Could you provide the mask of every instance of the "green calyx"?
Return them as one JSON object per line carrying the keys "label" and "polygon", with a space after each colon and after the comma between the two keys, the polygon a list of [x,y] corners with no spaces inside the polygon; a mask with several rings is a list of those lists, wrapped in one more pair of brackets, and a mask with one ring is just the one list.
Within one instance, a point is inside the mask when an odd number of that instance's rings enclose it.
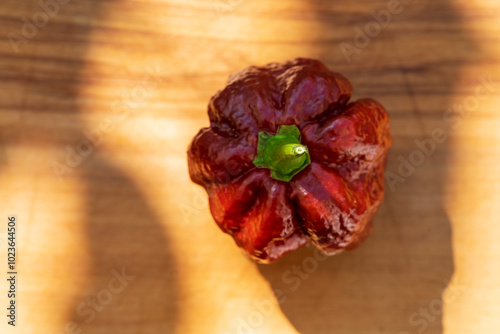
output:
{"label": "green calyx", "polygon": [[271,171],[271,177],[275,179],[288,182],[298,173],[311,163],[308,148],[300,143],[300,132],[296,125],[283,125],[278,128],[278,132],[273,136],[263,131],[259,132],[258,136],[257,155],[253,162],[255,166],[262,168],[269,168]]}

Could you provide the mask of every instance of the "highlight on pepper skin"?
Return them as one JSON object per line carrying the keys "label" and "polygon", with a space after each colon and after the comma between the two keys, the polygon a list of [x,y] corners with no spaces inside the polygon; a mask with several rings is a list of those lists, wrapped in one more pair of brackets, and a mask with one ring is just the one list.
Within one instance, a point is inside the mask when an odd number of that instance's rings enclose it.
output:
{"label": "highlight on pepper skin", "polygon": [[188,149],[188,167],[192,181],[204,187],[208,195],[210,209],[214,219],[223,232],[230,234],[238,245],[252,258],[259,263],[271,263],[310,241],[327,255],[358,247],[371,232],[372,220],[384,197],[384,171],[387,154],[392,142],[389,130],[389,116],[376,100],[365,99],[349,102],[352,91],[351,83],[342,75],[331,71],[318,60],[299,58],[282,63],[271,63],[261,67],[251,66],[230,77],[226,87],[213,96],[208,104],[209,127],[201,129],[193,139]]}

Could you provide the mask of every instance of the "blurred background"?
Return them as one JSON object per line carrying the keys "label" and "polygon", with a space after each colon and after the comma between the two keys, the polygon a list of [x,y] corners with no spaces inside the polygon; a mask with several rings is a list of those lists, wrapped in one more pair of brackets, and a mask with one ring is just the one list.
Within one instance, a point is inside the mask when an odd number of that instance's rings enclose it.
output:
{"label": "blurred background", "polygon": [[[3,0],[0,7],[0,258],[7,277],[7,216],[17,215],[18,270],[17,327],[8,326],[5,315],[0,323],[1,333],[72,334],[131,333],[297,333],[484,334],[500,332],[499,303],[500,173],[500,2],[491,0],[456,1],[404,0],[349,1],[177,0],[55,0],[23,1]],[[229,75],[246,67],[299,57],[318,58],[334,71],[342,73],[354,84],[353,99],[369,96],[380,101],[389,111],[394,142],[387,166],[386,199],[375,218],[373,234],[359,249],[326,259],[308,246],[271,265],[255,265],[212,221],[204,191],[189,180],[186,161],[187,145],[200,128],[209,125],[205,107],[210,97],[224,85]],[[0,308],[8,305],[6,280],[0,280]]]}

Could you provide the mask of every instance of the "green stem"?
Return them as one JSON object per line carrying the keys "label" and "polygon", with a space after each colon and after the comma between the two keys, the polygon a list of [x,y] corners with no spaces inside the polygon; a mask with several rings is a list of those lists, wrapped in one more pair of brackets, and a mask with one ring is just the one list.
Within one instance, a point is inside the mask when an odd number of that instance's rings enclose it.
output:
{"label": "green stem", "polygon": [[311,163],[308,148],[300,143],[300,132],[295,125],[286,126],[286,124],[279,127],[278,131],[275,135],[271,135],[265,132],[259,132],[257,151],[257,155],[253,162],[258,167],[271,169],[271,177],[275,179],[288,182],[294,176]]}

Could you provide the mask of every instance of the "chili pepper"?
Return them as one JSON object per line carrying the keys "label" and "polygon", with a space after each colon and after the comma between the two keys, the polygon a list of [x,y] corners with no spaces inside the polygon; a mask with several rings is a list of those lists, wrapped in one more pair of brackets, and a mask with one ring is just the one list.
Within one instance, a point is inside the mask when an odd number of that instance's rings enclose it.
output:
{"label": "chili pepper", "polygon": [[384,171],[387,154],[392,142],[389,130],[389,116],[376,100],[365,99],[349,102],[352,89],[350,82],[341,74],[332,72],[318,60],[298,58],[284,63],[273,63],[260,67],[252,66],[232,76],[224,89],[214,95],[208,104],[209,127],[201,129],[194,138],[188,150],[188,166],[192,181],[204,187],[208,193],[210,210],[218,226],[227,233],[257,262],[269,263],[306,244],[309,240],[327,255],[357,247],[368,235],[372,228],[372,219],[383,200],[384,190]]}

